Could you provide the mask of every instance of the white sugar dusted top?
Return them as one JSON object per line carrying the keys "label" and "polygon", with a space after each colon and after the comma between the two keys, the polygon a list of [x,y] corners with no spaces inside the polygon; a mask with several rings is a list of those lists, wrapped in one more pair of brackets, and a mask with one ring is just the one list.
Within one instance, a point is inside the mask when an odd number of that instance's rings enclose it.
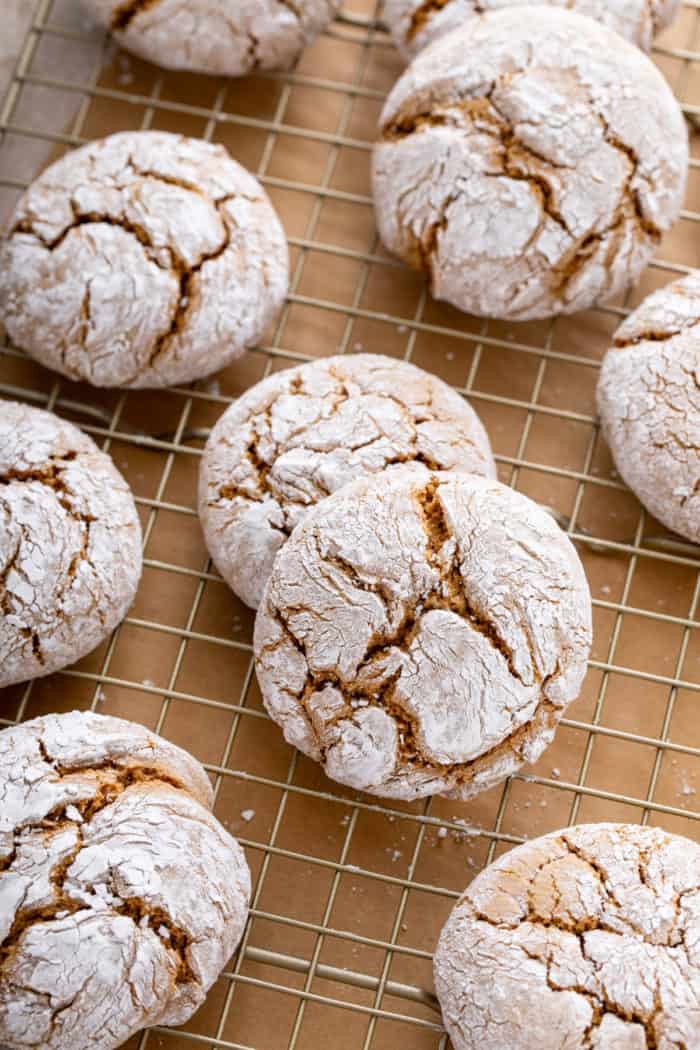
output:
{"label": "white sugar dusted top", "polygon": [[607,28],[572,11],[540,5],[492,11],[443,36],[419,54],[391,91],[381,116],[381,137],[375,148],[373,184],[378,227],[385,247],[428,274],[433,294],[472,314],[522,320],[578,311],[625,290],[639,275],[662,237],[678,217],[684,193],[688,155],[687,134],[682,113],[664,77],[646,55]]}
{"label": "white sugar dusted top", "polygon": [[558,1050],[588,1047],[594,1050],[640,1050],[697,1046],[700,1033],[700,848],[696,843],[654,828],[615,824],[576,826],[529,842],[505,854],[474,879],[444,927],[435,956],[435,982],[445,1024],[455,1050]]}
{"label": "white sugar dusted top", "polygon": [[[488,11],[527,4],[527,0],[385,0],[384,16],[396,45],[408,60],[426,46],[447,32]],[[649,51],[654,35],[670,25],[679,7],[679,0],[546,0],[552,6],[567,8],[600,22],[637,46]]]}
{"label": "white sugar dusted top", "polygon": [[410,364],[378,355],[359,354],[331,357],[272,375],[250,389],[225,412],[212,431],[201,462],[199,510],[207,544],[218,568],[231,587],[252,607],[258,606],[277,551],[312,506],[356,477],[380,472],[392,463],[417,461],[438,469],[457,469],[495,477],[495,466],[485,430],[469,404],[445,383]]}
{"label": "white sugar dusted top", "polygon": [[694,272],[647,297],[616,331],[613,346],[604,359],[598,384],[597,397],[604,435],[611,449],[618,471],[646,507],[665,525],[695,542],[700,542],[700,273]]}
{"label": "white sugar dusted top", "polygon": [[220,146],[161,132],[129,132],[114,135],[69,153],[41,174],[21,199],[10,221],[10,234],[0,249],[0,312],[12,340],[47,367],[97,386],[154,387],[189,382],[226,366],[257,341],[282,304],[288,285],[288,247],[278,219],[261,185]]}
{"label": "white sugar dusted top", "polygon": [[198,1008],[238,943],[246,920],[251,878],[241,849],[209,812],[213,794],[204,770],[190,755],[138,725],[85,712],[43,717],[0,733],[0,1043],[12,1050],[40,1045],[48,1050],[112,1050],[145,1025],[183,1023]]}
{"label": "white sugar dusted top", "polygon": [[168,68],[231,76],[245,75],[256,70],[286,69],[329,23],[341,6],[339,0],[195,0],[81,0],[83,7],[103,26],[110,29],[120,45],[143,58]]}
{"label": "white sugar dusted top", "polygon": [[350,483],[311,510],[278,555],[256,621],[255,648],[258,677],[267,710],[282,727],[287,740],[323,764],[328,775],[345,784],[383,796],[408,799],[437,793],[469,798],[538,756],[551,739],[564,707],[577,695],[584,675],[591,637],[591,607],[587,582],[574,548],[548,514],[525,497],[494,481],[456,472],[438,473],[418,465],[390,468],[381,475]]}
{"label": "white sugar dusted top", "polygon": [[135,595],[141,572],[141,531],[132,493],[110,459],[79,428],[45,411],[14,402],[0,401],[0,686],[47,674],[71,663],[93,650],[123,618]]}

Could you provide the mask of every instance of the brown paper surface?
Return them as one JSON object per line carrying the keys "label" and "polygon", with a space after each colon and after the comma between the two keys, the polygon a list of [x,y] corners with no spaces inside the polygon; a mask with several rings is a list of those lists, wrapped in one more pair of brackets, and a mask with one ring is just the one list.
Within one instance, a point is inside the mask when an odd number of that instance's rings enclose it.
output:
{"label": "brown paper surface", "polygon": [[[281,216],[292,247],[292,284],[287,306],[259,348],[209,381],[159,393],[102,391],[64,381],[6,346],[0,352],[0,394],[52,408],[85,428],[110,452],[135,492],[144,529],[146,566],[137,599],[124,624],[99,650],[66,672],[0,693],[0,723],[81,707],[138,720],[192,751],[209,769],[217,790],[216,813],[245,846],[255,880],[254,905],[243,947],[183,1033],[153,1031],[127,1045],[184,1050],[193,1046],[357,1050],[430,1050],[447,1045],[432,1001],[430,951],[455,898],[481,866],[514,843],[576,821],[645,821],[697,839],[700,780],[700,650],[697,548],[677,544],[618,481],[595,423],[594,391],[599,363],[623,311],[685,268],[699,265],[700,169],[691,164],[685,213],[627,302],[550,323],[486,323],[431,300],[421,277],[390,259],[377,242],[369,193],[369,152],[383,98],[403,66],[368,0],[349,0],[341,19],[303,55],[294,73],[227,80],[163,72],[117,51],[89,26],[74,0],[43,0],[4,114],[5,131],[0,151],[0,218],[5,217],[24,186],[47,162],[75,143],[119,130],[149,127],[209,137],[260,176]],[[488,428],[503,481],[555,509],[577,542],[593,592],[595,637],[590,670],[580,699],[572,705],[553,745],[537,765],[468,805],[437,799],[410,805],[389,804],[342,789],[289,747],[263,711],[251,663],[252,614],[226,589],[208,560],[195,511],[196,472],[205,434],[231,399],[271,371],[324,355],[363,350],[409,358],[464,391]],[[687,5],[654,55],[690,114],[700,101],[700,9]]]}

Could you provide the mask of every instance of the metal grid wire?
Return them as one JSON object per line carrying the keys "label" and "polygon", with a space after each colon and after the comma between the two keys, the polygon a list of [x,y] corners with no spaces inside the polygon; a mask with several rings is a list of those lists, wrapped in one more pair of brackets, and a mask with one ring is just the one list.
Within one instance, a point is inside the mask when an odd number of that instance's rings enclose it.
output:
{"label": "metal grid wire", "polygon": [[[36,366],[7,344],[0,347],[0,394],[46,407],[75,420],[112,454],[135,489],[144,529],[145,572],[140,597],[124,623],[96,655],[54,677],[0,694],[0,723],[8,725],[47,710],[80,706],[141,719],[202,757],[215,783],[217,813],[245,845],[256,880],[251,915],[241,947],[200,1013],[177,1033],[157,1028],[130,1041],[130,1047],[333,1048],[444,1048],[447,1044],[430,986],[430,951],[439,927],[463,886],[486,862],[524,838],[579,820],[627,819],[698,836],[695,782],[700,790],[700,729],[696,728],[700,669],[700,552],[651,522],[615,476],[599,437],[591,396],[602,351],[628,304],[621,302],[576,319],[511,327],[474,321],[432,302],[418,279],[382,252],[371,224],[360,233],[372,205],[364,183],[373,122],[399,65],[376,11],[357,0],[289,74],[257,75],[249,93],[242,82],[174,77],[114,54],[107,42],[75,18],[71,0],[40,0],[0,117],[0,188],[9,204],[48,158],[99,134],[127,128],[175,127],[225,144],[255,171],[283,213],[293,254],[291,289],[284,311],[267,342],[221,380],[156,394],[97,392],[62,380]],[[234,395],[275,369],[330,353],[362,348],[412,359],[449,379],[478,408],[491,432],[502,479],[552,507],[582,555],[594,593],[596,644],[583,697],[564,720],[554,746],[537,766],[469,805],[434,799],[411,805],[386,804],[339,789],[282,742],[260,706],[251,656],[251,617],[223,586],[201,546],[194,506],[194,473],[208,429]],[[700,5],[685,3],[676,29],[654,53],[693,123],[700,115]],[[700,207],[700,160],[692,158],[687,208],[638,294],[699,263],[695,203]],[[56,66],[61,50],[86,46],[99,55],[88,76]],[[41,112],[71,112],[62,126],[47,125],[31,113]]]}

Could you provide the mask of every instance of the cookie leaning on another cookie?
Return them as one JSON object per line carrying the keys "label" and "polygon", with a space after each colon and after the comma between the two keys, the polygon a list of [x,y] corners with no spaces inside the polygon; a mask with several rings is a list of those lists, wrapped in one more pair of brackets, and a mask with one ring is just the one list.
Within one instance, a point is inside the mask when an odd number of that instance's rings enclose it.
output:
{"label": "cookie leaning on another cookie", "polygon": [[134,598],[141,573],[141,529],[132,493],[110,459],[80,429],[48,412],[14,402],[0,401],[0,687],[47,674],[74,662],[94,649],[121,621]]}
{"label": "cookie leaning on another cookie", "polygon": [[378,473],[392,463],[416,461],[437,469],[457,469],[495,478],[495,466],[485,430],[469,403],[442,381],[408,363],[372,354],[334,356],[273,375],[252,387],[223,414],[210,435],[200,466],[199,511],[207,545],[218,569],[237,595],[257,609],[276,554],[296,525],[316,503],[358,476]]}
{"label": "cookie leaning on another cookie", "polygon": [[238,944],[247,917],[251,877],[241,848],[211,814],[213,794],[206,772],[192,756],[135,723],[78,711],[63,715],[49,715],[0,732],[0,1042],[6,1050],[40,1047],[44,1050],[113,1050],[145,1025],[184,1023],[198,1008]]}
{"label": "cookie leaning on another cookie", "polygon": [[[447,32],[489,11],[528,4],[528,0],[385,0],[384,16],[395,44],[408,61],[426,46]],[[642,49],[650,50],[654,36],[671,24],[679,6],[679,0],[564,0],[546,0],[554,6],[568,8],[602,23]]]}
{"label": "cookie leaning on another cookie", "polygon": [[302,52],[330,22],[340,7],[340,0],[296,0],[292,3],[281,0],[178,0],[81,0],[83,7],[104,27],[110,29],[118,43],[138,56],[166,68],[232,76],[244,75],[258,69],[281,70],[289,68]]}
{"label": "cookie leaning on another cookie", "polygon": [[666,81],[647,56],[610,30],[575,12],[542,5],[494,11],[445,35],[416,57],[391,92],[381,115],[381,134],[373,158],[373,190],[378,227],[384,246],[429,276],[433,295],[468,312],[490,317],[526,320],[586,309],[625,290],[641,273],[661,239],[679,215],[686,181],[688,146],[684,117]]}
{"label": "cookie leaning on another cookie", "polygon": [[445,925],[434,957],[435,983],[445,1025],[455,1050],[636,1050],[700,1046],[700,848],[696,843],[656,828],[617,824],[592,824],[569,828],[531,841],[503,855],[474,879]]}
{"label": "cookie leaning on another cookie", "polygon": [[597,388],[597,400],[604,436],[610,447],[618,471],[646,508],[669,528],[695,542],[700,542],[700,273],[694,272],[647,297],[616,331],[613,346],[604,359]]}
{"label": "cookie leaning on another cookie", "polygon": [[280,223],[261,185],[220,146],[161,132],[120,133],[73,151],[47,169],[26,191],[10,220],[10,233],[0,249],[0,315],[13,342],[41,363],[72,379],[109,387],[159,387],[196,380],[230,364],[259,339],[285,299],[288,280],[288,251]]}
{"label": "cookie leaning on another cookie", "polygon": [[278,554],[256,620],[254,642],[258,678],[266,708],[289,742],[323,765],[327,775],[359,791],[406,800],[440,793],[465,800],[496,784],[528,761],[534,761],[551,741],[565,706],[579,694],[591,641],[591,602],[586,578],[573,545],[545,511],[524,496],[492,480],[457,472],[433,472],[418,465],[387,468],[382,474],[352,482],[314,506]]}

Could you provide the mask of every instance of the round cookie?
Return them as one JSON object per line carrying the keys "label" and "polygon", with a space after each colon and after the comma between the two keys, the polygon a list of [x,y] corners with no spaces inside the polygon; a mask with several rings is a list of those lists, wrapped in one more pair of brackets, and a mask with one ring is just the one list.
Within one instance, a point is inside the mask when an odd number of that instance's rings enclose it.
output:
{"label": "round cookie", "polygon": [[408,363],[377,355],[361,354],[327,358],[272,375],[250,389],[228,409],[213,428],[200,467],[199,510],[207,546],[220,573],[236,593],[251,606],[257,609],[276,554],[296,525],[316,503],[358,476],[377,473],[392,463],[418,461],[436,469],[457,469],[495,477],[495,466],[485,430],[470,405],[444,382]]}
{"label": "round cookie", "polygon": [[250,894],[250,874],[241,848],[211,814],[212,792],[205,771],[190,755],[137,725],[117,719],[78,711],[65,715],[50,715],[0,732],[0,1011],[0,1043],[9,1050],[41,1046],[45,1050],[113,1050],[145,1025],[184,1023],[198,1008],[238,944],[245,924]]}
{"label": "round cookie", "polygon": [[656,828],[617,824],[575,826],[528,842],[501,857],[474,879],[443,928],[435,956],[435,985],[453,1050],[585,1050],[641,1050],[697,1047],[700,1034],[700,848],[696,843]]}
{"label": "round cookie", "polygon": [[283,303],[288,283],[288,253],[284,234],[276,214],[258,181],[230,157],[223,147],[162,132],[125,132],[90,144],[66,155],[40,175],[21,199],[11,219],[9,236],[0,248],[0,315],[13,342],[40,362],[73,380],[83,380],[97,386],[157,387],[190,382],[227,366],[258,340]]}
{"label": "round cookie", "polygon": [[[385,0],[384,16],[394,43],[408,61],[426,46],[447,32],[488,11],[527,4],[527,0]],[[654,36],[672,23],[679,5],[680,0],[583,0],[544,0],[553,6],[566,7],[601,23],[644,50],[650,50]]]}
{"label": "round cookie", "polygon": [[14,402],[0,401],[0,687],[47,674],[74,662],[93,650],[120,623],[134,598],[140,577],[142,561],[140,524],[131,491],[109,458],[80,429],[48,412]]}
{"label": "round cookie", "polygon": [[695,272],[648,296],[615,332],[614,345],[604,358],[597,389],[598,406],[604,436],[610,447],[618,472],[647,509],[669,528],[695,542],[700,542],[700,273]]}
{"label": "round cookie", "polygon": [[138,56],[166,68],[230,76],[244,75],[256,70],[281,70],[289,68],[302,52],[331,21],[340,7],[340,0],[242,0],[89,0],[81,0],[83,7],[104,27],[110,29],[118,43]]}
{"label": "round cookie", "polygon": [[661,73],[641,51],[601,25],[581,15],[551,6],[517,7],[491,12],[443,36],[416,58],[391,91],[381,117],[381,136],[373,155],[373,188],[377,221],[384,246],[429,276],[433,295],[473,314],[516,320],[544,317],[586,309],[625,290],[637,277],[680,212],[689,153],[683,114]]}
{"label": "round cookie", "polygon": [[586,579],[574,547],[544,509],[496,481],[458,472],[437,472],[417,465],[390,468],[382,474],[350,483],[312,509],[277,556],[256,620],[254,642],[258,678],[267,711],[282,727],[286,740],[323,765],[327,775],[343,784],[381,796],[407,800],[438,793],[465,800],[494,785],[528,761],[534,761],[551,741],[565,706],[579,694],[591,641],[591,601]]}

